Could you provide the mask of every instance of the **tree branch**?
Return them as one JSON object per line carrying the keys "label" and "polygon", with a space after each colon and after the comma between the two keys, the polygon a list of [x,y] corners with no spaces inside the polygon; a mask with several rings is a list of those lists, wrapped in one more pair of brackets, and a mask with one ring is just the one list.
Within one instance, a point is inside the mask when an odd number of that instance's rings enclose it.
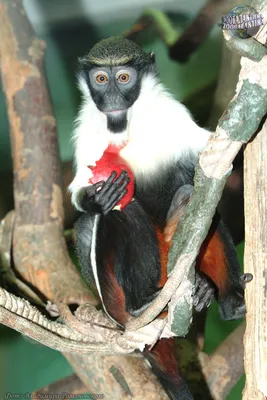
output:
{"label": "tree branch", "polygon": [[[139,318],[131,320],[127,325],[128,330],[135,330],[147,324],[159,314],[167,304],[181,284],[188,276],[192,276],[194,263],[203,241],[207,234],[219,201],[227,178],[232,168],[232,163],[239,150],[254,134],[267,111],[267,91],[266,56],[260,62],[251,64],[250,59],[243,63],[240,73],[235,95],[224,113],[220,119],[216,132],[212,134],[204,150],[200,155],[199,162],[196,168],[194,183],[194,190],[184,214],[181,219],[174,235],[168,261],[168,269],[170,277],[158,296]],[[176,301],[168,314],[169,323],[172,330],[177,336],[181,335],[181,328],[186,329],[190,320],[190,309],[181,298],[181,303]]]}
{"label": "tree branch", "polygon": [[[13,253],[15,269],[27,283],[38,290],[42,297],[55,303],[80,304],[87,302],[94,304],[98,303],[83,282],[68,255],[63,233],[63,215],[61,181],[58,146],[55,123],[43,68],[43,59],[44,43],[35,37],[20,0],[0,0],[0,16],[1,20],[0,31],[0,61],[2,81],[6,97],[10,127],[14,172],[16,217],[13,240]],[[103,371],[99,366],[106,362],[106,357],[67,354],[67,358],[91,393],[104,393],[107,398],[121,399],[125,392],[113,377],[109,370],[105,370],[103,380]],[[128,358],[123,361],[121,357],[113,356],[113,365],[119,368],[122,363],[126,364],[124,375],[129,385],[133,387],[137,399],[144,399],[144,388],[150,389],[153,400],[168,398],[149,368],[142,374],[140,360],[128,362]],[[151,382],[147,388],[146,381]],[[136,366],[139,372],[136,377]]]}
{"label": "tree branch", "polygon": [[80,278],[76,269],[69,259],[63,235],[63,217],[61,176],[56,128],[43,70],[43,59],[44,43],[35,37],[20,2],[16,0],[0,0],[0,7],[1,24],[0,29],[1,41],[0,45],[2,82],[6,96],[12,143],[12,152],[14,168],[15,203],[16,213],[13,241],[13,253],[15,268],[24,279],[35,287],[47,298],[68,303],[80,303],[84,301],[93,301],[96,305],[96,300],[90,294]]}
{"label": "tree branch", "polygon": [[[266,284],[267,274],[267,267],[266,263],[267,255],[266,245],[267,241],[266,227],[267,207],[266,201],[267,193],[266,175],[267,167],[267,123],[265,118],[255,138],[246,146],[244,154],[244,177],[245,213],[245,269],[254,275],[253,282],[248,287],[246,292],[247,314],[247,326],[244,340],[245,348],[245,363],[246,383],[243,395],[243,400],[262,399],[266,399],[267,395],[267,349],[266,345],[267,327],[267,288]],[[267,55],[266,55],[257,63],[247,58],[242,58],[241,62],[243,66],[250,70],[251,78],[258,81],[265,90],[267,90]],[[250,5],[263,15],[265,24],[264,28],[256,38],[259,43],[266,44],[266,34],[267,8],[266,1],[260,0],[254,0]],[[260,65],[264,70],[264,75],[262,69],[258,70]]]}
{"label": "tree branch", "polygon": [[[15,223],[13,247],[15,266],[26,280],[36,286],[45,297],[62,303],[80,302],[86,300],[93,301],[86,288],[80,281],[78,274],[68,258],[62,230],[63,215],[58,162],[58,153],[54,122],[42,70],[42,43],[33,36],[28,22],[22,42],[20,37],[25,19],[18,0],[0,0],[0,10],[2,21],[0,28],[1,39],[0,46],[2,77],[7,98],[11,127],[15,177],[15,198],[17,214]],[[241,72],[236,94],[219,123],[216,133],[212,135],[205,150],[201,155],[196,172],[195,189],[185,214],[175,234],[169,262],[170,279],[151,308],[138,319],[130,321],[126,334],[146,324],[157,315],[172,297],[183,280],[178,271],[183,265],[182,275],[193,275],[193,264],[202,243],[208,231],[227,176],[231,168],[231,163],[242,144],[250,139],[267,110],[266,60],[263,59],[251,69],[245,63]],[[126,386],[134,393],[133,387],[143,395],[142,381],[136,368],[138,361],[119,359],[115,356],[111,358],[95,358],[90,368],[91,357],[85,358],[77,354],[72,359],[73,366],[83,381],[94,386],[92,392],[104,392],[99,388],[104,383],[96,375],[92,380],[92,371],[96,372],[96,363],[105,370],[107,381],[113,375],[113,384],[108,389],[105,385],[105,393],[111,395],[125,393]],[[175,301],[169,313],[169,322],[173,331],[177,332],[178,327],[189,326],[190,314],[187,309],[180,315],[180,304]],[[118,385],[113,373],[123,362],[127,385]],[[156,398],[166,398],[155,382],[153,389]],[[12,28],[10,20],[17,22]],[[68,295],[64,292],[68,286]],[[180,319],[177,324],[177,315]]]}

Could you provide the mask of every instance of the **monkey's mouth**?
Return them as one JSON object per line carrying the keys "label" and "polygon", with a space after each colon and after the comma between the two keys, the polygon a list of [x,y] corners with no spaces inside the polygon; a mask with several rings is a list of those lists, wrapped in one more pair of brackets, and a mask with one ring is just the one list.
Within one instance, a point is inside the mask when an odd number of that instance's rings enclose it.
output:
{"label": "monkey's mouth", "polygon": [[120,116],[124,114],[126,114],[124,113],[128,110],[126,109],[118,109],[120,110],[115,110],[105,111],[104,114],[108,116]]}

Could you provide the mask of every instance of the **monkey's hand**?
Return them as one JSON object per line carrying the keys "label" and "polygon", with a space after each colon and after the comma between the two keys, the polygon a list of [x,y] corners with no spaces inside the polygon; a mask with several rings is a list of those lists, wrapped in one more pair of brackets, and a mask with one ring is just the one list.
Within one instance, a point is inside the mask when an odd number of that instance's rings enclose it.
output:
{"label": "monkey's hand", "polygon": [[[85,197],[82,202],[82,207],[87,211],[93,211],[98,212],[104,215],[108,214],[118,203],[123,197],[127,192],[126,187],[130,181],[127,171],[122,171],[120,175],[117,177],[117,174],[114,170],[109,177],[106,182],[101,181],[87,188]],[[115,180],[116,177],[118,178]]]}
{"label": "monkey's hand", "polygon": [[196,272],[196,276],[195,289],[193,301],[193,304],[197,312],[198,311],[199,312],[210,305],[213,300],[215,296],[215,287],[209,278],[207,277],[203,274],[197,271]]}

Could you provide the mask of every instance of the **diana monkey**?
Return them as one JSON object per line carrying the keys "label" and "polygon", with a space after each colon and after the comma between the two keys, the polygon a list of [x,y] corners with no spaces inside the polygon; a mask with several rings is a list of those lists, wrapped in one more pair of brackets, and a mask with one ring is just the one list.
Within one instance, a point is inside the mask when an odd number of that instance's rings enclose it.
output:
{"label": "diana monkey", "polygon": [[[76,224],[76,247],[85,279],[94,283],[107,313],[121,325],[125,324],[129,315],[138,316],[158,294],[167,279],[166,264],[172,236],[192,192],[194,171],[199,151],[205,146],[210,133],[196,124],[187,109],[172,97],[159,81],[153,54],[144,52],[137,44],[124,38],[114,37],[98,42],[80,62],[78,81],[83,97],[83,102],[76,123],[74,134],[76,173],[70,189],[74,206],[83,213]],[[217,213],[198,257],[196,265],[196,288],[194,296],[194,306],[198,311],[209,305],[215,295],[222,318],[229,319],[241,318],[245,314],[244,287],[250,276],[241,274],[233,243],[225,225]],[[179,368],[174,356],[174,340],[162,339],[157,343],[149,357],[152,366],[171,399],[193,399],[179,372]],[[94,166],[109,145],[117,147],[120,156],[128,163],[134,175],[134,199],[122,210],[117,210],[115,206],[126,193],[129,180],[127,170],[117,174],[112,171],[108,180],[89,185],[90,171],[87,166]]]}

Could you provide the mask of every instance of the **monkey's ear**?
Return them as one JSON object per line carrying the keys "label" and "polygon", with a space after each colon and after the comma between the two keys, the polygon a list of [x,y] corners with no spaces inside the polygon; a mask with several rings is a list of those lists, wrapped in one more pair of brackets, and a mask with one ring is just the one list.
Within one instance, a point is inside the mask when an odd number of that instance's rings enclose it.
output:
{"label": "monkey's ear", "polygon": [[155,57],[156,59],[155,55],[155,54],[156,53],[152,52],[150,54],[151,61],[154,63],[155,63]]}
{"label": "monkey's ear", "polygon": [[92,65],[87,56],[83,56],[85,57],[79,57],[78,60],[78,68],[83,69],[91,69],[92,67]]}

